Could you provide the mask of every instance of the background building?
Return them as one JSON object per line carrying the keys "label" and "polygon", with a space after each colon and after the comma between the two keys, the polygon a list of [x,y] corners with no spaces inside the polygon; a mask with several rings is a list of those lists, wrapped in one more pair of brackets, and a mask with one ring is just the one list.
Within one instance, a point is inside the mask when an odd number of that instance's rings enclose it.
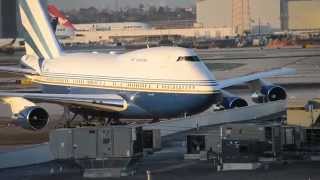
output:
{"label": "background building", "polygon": [[261,0],[223,0],[225,1],[217,0],[197,0],[197,24],[203,27],[229,27],[233,28],[235,34],[242,34],[244,31],[251,30],[258,27],[265,27],[262,29],[280,29],[280,0],[269,0],[265,1]]}
{"label": "background building", "polygon": [[252,30],[258,29],[258,27],[262,27],[263,32],[268,32],[268,29],[272,31],[276,31],[283,30],[283,31],[290,30],[309,30],[320,29],[320,0],[269,0],[265,1],[261,0],[250,0],[250,4],[251,26]]}
{"label": "background building", "polygon": [[249,31],[251,29],[250,26],[250,20],[251,22],[250,13],[250,1],[248,0],[232,0],[232,26],[236,34],[240,34],[245,31]]}
{"label": "background building", "polygon": [[288,9],[288,26],[289,30],[320,30],[320,0],[315,0],[311,1],[293,1],[289,2]]}
{"label": "background building", "polygon": [[280,7],[280,1],[282,0],[250,0],[250,10],[251,18],[250,16],[251,22],[251,30],[255,33],[269,33],[272,31],[277,31],[281,30],[281,23],[280,12],[281,14]]}
{"label": "background building", "polygon": [[232,27],[235,34],[241,34],[245,31],[250,30],[254,33],[269,33],[274,31],[287,30],[309,30],[320,29],[320,0],[223,0],[225,1],[217,0],[197,0],[197,24],[203,27]]}
{"label": "background building", "polygon": [[231,8],[232,4],[232,0],[197,0],[197,25],[201,27],[231,27],[232,25],[232,10]]}

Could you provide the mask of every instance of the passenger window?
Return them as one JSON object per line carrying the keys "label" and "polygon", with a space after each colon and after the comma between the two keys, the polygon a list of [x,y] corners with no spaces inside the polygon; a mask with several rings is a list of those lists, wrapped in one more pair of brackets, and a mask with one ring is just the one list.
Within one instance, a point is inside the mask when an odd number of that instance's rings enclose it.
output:
{"label": "passenger window", "polygon": [[177,61],[177,62],[182,61],[197,62],[199,62],[201,60],[197,57],[199,56],[182,56],[178,58]]}

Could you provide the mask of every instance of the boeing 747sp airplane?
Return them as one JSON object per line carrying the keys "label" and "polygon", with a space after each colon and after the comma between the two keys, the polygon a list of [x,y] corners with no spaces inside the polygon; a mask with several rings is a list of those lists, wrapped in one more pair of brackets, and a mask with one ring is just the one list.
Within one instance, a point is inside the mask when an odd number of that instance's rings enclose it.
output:
{"label": "boeing 747sp airplane", "polygon": [[21,60],[21,67],[0,67],[1,71],[23,74],[35,83],[42,85],[42,93],[9,93],[1,92],[0,96],[3,101],[11,106],[13,116],[23,128],[33,130],[42,129],[48,122],[49,116],[46,110],[36,105],[35,103],[44,102],[62,105],[70,111],[87,119],[94,117],[98,119],[112,119],[116,120],[120,118],[149,119],[168,119],[186,115],[193,115],[204,111],[214,104],[223,105],[225,109],[247,106],[248,104],[245,100],[223,90],[224,88],[238,84],[252,83],[257,95],[255,99],[257,103],[287,99],[287,95],[284,89],[261,80],[268,77],[294,73],[292,69],[282,69],[264,72],[228,80],[218,81],[193,50],[175,47],[161,47],[138,50],[119,55],[115,54],[69,53],[64,52],[57,41],[40,0],[19,0],[19,6],[26,44],[26,54]]}

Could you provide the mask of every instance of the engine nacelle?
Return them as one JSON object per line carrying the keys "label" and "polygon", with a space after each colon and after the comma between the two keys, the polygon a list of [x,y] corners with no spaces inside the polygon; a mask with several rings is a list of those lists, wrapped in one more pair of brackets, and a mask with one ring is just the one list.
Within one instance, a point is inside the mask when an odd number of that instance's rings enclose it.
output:
{"label": "engine nacelle", "polygon": [[49,115],[46,110],[36,105],[32,102],[26,99],[19,97],[5,97],[7,98],[2,98],[1,101],[10,106],[12,114],[12,118],[15,120],[16,124],[27,130],[39,130],[45,127],[48,123],[49,119]]}
{"label": "engine nacelle", "polygon": [[46,110],[43,109],[43,108],[36,106],[32,106],[34,107],[28,107],[20,112],[19,114],[15,114],[12,116],[16,119],[16,123],[23,128],[28,130],[32,130],[34,131],[43,129],[48,123],[49,121],[49,115]]}
{"label": "engine nacelle", "polygon": [[285,100],[287,98],[287,94],[284,88],[280,87],[281,86],[270,85],[266,85],[261,87],[260,93],[255,93],[252,97],[253,102],[258,103],[263,103],[275,101],[281,100]]}
{"label": "engine nacelle", "polygon": [[267,101],[272,101],[285,100],[287,98],[287,94],[284,88],[280,87],[281,86],[267,85],[269,86],[264,86],[262,87],[260,93],[261,91],[261,94],[265,95],[267,99]]}
{"label": "engine nacelle", "polygon": [[230,93],[224,91],[223,94],[223,98],[222,103],[221,105],[226,109],[230,109],[244,107],[248,106],[248,104],[245,100]]}

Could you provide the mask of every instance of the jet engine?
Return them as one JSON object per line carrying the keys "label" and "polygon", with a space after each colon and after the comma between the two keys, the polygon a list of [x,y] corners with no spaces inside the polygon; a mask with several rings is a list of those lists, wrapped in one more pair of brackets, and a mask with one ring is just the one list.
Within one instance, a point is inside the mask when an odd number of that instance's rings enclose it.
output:
{"label": "jet engine", "polygon": [[34,131],[43,129],[48,123],[49,121],[49,115],[46,110],[43,109],[43,108],[36,106],[32,106],[34,107],[28,107],[20,112],[19,114],[15,114],[14,117],[16,119],[16,123],[23,128],[28,130],[32,130]]}
{"label": "jet engine", "polygon": [[269,85],[265,85],[261,87],[260,92],[261,93],[254,93],[252,96],[252,98],[253,102],[258,103],[272,102],[273,101],[284,100],[287,98],[287,94],[284,88],[280,87],[281,86]]}
{"label": "jet engine", "polygon": [[10,105],[12,113],[12,117],[15,121],[15,123],[25,129],[34,131],[43,129],[48,123],[49,121],[49,116],[48,112],[44,109],[40,107],[35,105],[34,103],[23,98],[17,97],[8,97],[1,100]]}
{"label": "jet engine", "polygon": [[224,91],[223,94],[222,106],[226,109],[231,109],[235,108],[244,107],[248,106],[248,104],[245,100],[230,93]]}

